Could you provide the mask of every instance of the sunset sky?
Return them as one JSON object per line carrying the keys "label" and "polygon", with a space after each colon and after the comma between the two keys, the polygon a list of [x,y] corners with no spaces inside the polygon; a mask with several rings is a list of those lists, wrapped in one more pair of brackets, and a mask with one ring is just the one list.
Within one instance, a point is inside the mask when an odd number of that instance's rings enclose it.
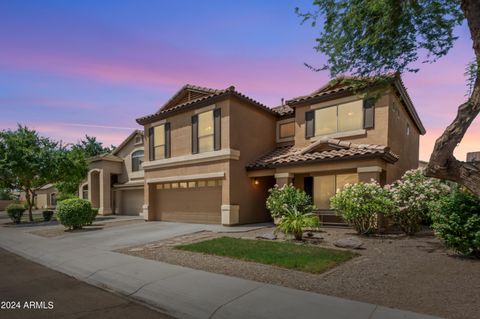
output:
{"label": "sunset sky", "polygon": [[[95,136],[104,143],[117,145],[134,129],[141,128],[135,123],[136,118],[153,112],[183,85],[187,83],[216,88],[224,88],[233,85],[241,92],[271,107],[278,105],[282,97],[286,99],[310,93],[329,80],[327,72],[313,73],[303,64],[321,65],[325,58],[313,50],[315,36],[319,32],[308,25],[302,25],[294,12],[294,7],[308,8],[310,1],[276,0],[264,1],[137,1],[0,1],[0,129],[15,128],[17,122],[36,129],[43,135],[67,142],[76,142],[86,134]],[[455,117],[457,106],[465,100],[467,91],[464,69],[473,56],[468,29],[464,25],[455,30],[459,38],[448,56],[433,64],[420,64],[421,72],[403,75],[408,91],[428,132],[421,139],[420,159],[428,160],[434,141]],[[465,152],[480,150],[480,118],[477,118],[455,153],[459,159],[465,159]]]}

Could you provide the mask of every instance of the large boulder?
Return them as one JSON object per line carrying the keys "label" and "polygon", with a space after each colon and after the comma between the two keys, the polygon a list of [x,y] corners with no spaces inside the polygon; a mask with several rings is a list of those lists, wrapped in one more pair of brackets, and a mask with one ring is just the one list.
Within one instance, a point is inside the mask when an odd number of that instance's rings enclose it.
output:
{"label": "large boulder", "polygon": [[334,244],[334,245],[341,248],[355,249],[359,249],[363,246],[363,242],[359,239],[355,237],[346,237],[338,239],[332,243]]}

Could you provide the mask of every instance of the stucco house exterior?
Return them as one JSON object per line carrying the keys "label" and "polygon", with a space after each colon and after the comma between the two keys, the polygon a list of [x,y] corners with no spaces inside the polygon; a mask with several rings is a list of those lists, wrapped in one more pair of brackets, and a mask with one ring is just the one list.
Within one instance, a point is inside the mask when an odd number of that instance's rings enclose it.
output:
{"label": "stucco house exterior", "polygon": [[[133,136],[142,136],[141,131],[134,132],[115,152],[92,160],[87,187],[87,195],[103,214],[124,212],[127,204],[142,212],[145,220],[156,220],[222,224],[231,225],[266,221],[270,218],[265,206],[268,189],[278,184],[292,183],[310,194],[322,217],[332,216],[328,200],[347,183],[375,180],[382,184],[393,182],[407,170],[419,167],[419,136],[425,133],[425,129],[399,76],[395,76],[394,81],[378,99],[365,98],[364,94],[354,93],[352,86],[328,84],[310,94],[288,100],[278,107],[270,108],[230,87],[220,90],[187,85],[181,89],[156,112],[136,120],[144,127],[143,145],[132,143]],[[144,151],[143,163],[134,175],[129,169],[134,151]],[[105,195],[94,195],[90,185],[103,184]],[[138,197],[143,188],[143,202],[141,206]]]}
{"label": "stucco house exterior", "polygon": [[44,185],[35,192],[34,203],[34,207],[38,208],[39,209],[52,209],[56,207],[57,201],[57,197],[58,191],[52,183]]}

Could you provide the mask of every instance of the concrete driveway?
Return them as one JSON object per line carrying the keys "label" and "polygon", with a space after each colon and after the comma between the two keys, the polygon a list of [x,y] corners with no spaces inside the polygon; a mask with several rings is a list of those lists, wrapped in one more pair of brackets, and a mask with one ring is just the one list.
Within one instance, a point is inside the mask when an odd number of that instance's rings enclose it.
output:
{"label": "concrete driveway", "polygon": [[185,224],[160,222],[144,222],[108,228],[97,231],[70,233],[61,237],[45,238],[30,234],[31,228],[12,228],[0,227],[0,246],[8,250],[53,269],[98,286],[107,287],[122,294],[150,304],[175,317],[183,318],[294,318],[292,317],[338,319],[342,318],[377,319],[382,318],[425,319],[434,317],[333,297],[206,272],[116,253],[111,250],[133,245],[137,245],[203,230],[218,231],[236,231],[249,230],[259,226],[227,227],[211,225]]}

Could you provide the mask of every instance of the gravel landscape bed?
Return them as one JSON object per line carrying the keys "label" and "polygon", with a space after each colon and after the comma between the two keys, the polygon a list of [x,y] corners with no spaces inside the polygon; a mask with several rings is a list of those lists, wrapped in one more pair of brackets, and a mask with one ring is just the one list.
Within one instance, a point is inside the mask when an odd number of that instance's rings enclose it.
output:
{"label": "gravel landscape bed", "polygon": [[249,232],[237,233],[223,233],[201,232],[138,246],[121,249],[117,252],[201,270],[299,289],[397,308],[449,318],[460,319],[477,318],[480,311],[480,260],[460,258],[446,248],[436,237],[423,235],[418,237],[397,236],[371,237],[357,237],[351,229],[323,228],[319,235],[324,239],[319,246],[334,248],[333,242],[339,238],[356,237],[362,241],[364,249],[354,251],[362,255],[321,274],[313,274],[252,262],[173,249],[176,245],[190,243],[223,236],[252,239],[258,235],[273,230],[265,228]]}

